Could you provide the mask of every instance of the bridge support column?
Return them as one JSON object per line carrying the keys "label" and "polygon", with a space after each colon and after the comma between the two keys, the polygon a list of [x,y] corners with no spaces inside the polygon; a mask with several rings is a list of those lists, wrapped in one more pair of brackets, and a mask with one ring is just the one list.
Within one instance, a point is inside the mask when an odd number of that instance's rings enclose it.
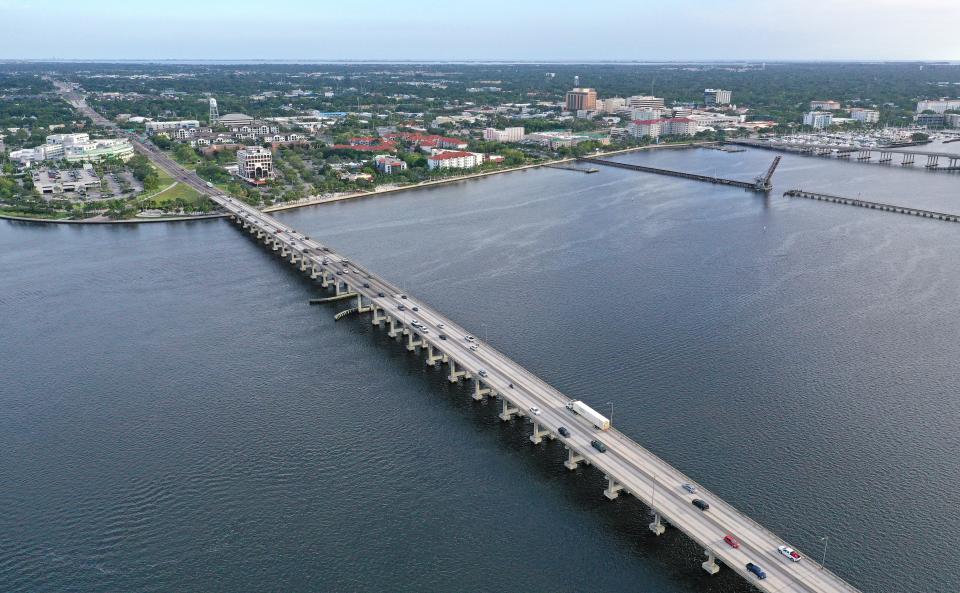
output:
{"label": "bridge support column", "polygon": [[280,242],[278,241],[274,241],[273,243],[272,250],[274,251],[278,251],[280,248]]}
{"label": "bridge support column", "polygon": [[373,315],[371,320],[371,324],[379,326],[381,322],[385,320],[385,317],[381,316],[380,314],[382,310],[376,305],[372,305],[372,309]]}
{"label": "bridge support column", "polygon": [[466,371],[456,371],[456,363],[453,359],[449,359],[449,371],[448,380],[452,383],[457,383],[461,377],[466,375]]}
{"label": "bridge support column", "polygon": [[300,271],[302,272],[306,272],[308,268],[312,268],[312,264],[310,264],[310,260],[306,257],[301,256],[300,261]]}
{"label": "bridge support column", "polygon": [[649,528],[651,532],[658,536],[663,534],[665,531],[665,526],[662,522],[659,513],[654,512],[654,521],[649,524]]}
{"label": "bridge support column", "polygon": [[519,409],[515,407],[511,406],[510,402],[505,398],[501,398],[502,410],[498,417],[505,422],[510,421],[514,415],[519,413]]}
{"label": "bridge support column", "polygon": [[533,422],[533,432],[530,437],[530,441],[534,444],[540,444],[544,437],[552,437],[552,433],[547,430],[543,430],[540,424],[535,420]]}
{"label": "bridge support column", "polygon": [[424,343],[422,339],[416,339],[416,335],[412,330],[408,334],[408,342],[406,348],[409,351],[414,351],[417,346],[422,346]]}
{"label": "bridge support column", "polygon": [[927,168],[935,168],[939,167],[938,162],[939,157],[936,155],[927,155],[927,164],[924,166]]}
{"label": "bridge support column", "polygon": [[471,398],[477,401],[483,401],[484,397],[492,393],[490,387],[482,387],[482,382],[479,377],[473,379],[474,388],[474,392]]}
{"label": "bridge support column", "polygon": [[708,574],[713,575],[719,572],[720,568],[716,561],[714,554],[709,550],[705,550],[704,553],[708,559],[701,564],[702,567]]}
{"label": "bridge support column", "polygon": [[431,366],[435,365],[443,360],[444,356],[443,354],[435,354],[434,346],[427,344],[427,364]]}
{"label": "bridge support column", "polygon": [[290,254],[290,250],[287,248],[286,244],[282,244],[281,253],[280,252],[281,257],[286,257]]}
{"label": "bridge support column", "polygon": [[576,470],[579,462],[584,461],[584,457],[575,452],[573,449],[568,447],[568,459],[564,462],[564,466],[569,470]]}
{"label": "bridge support column", "polygon": [[326,288],[330,285],[331,279],[330,274],[326,270],[322,271],[320,276],[321,278],[321,287]]}
{"label": "bridge support column", "polygon": [[608,486],[603,492],[604,496],[610,500],[613,500],[619,497],[619,492],[623,489],[623,485],[615,481],[615,479],[608,475],[605,475],[608,482]]}
{"label": "bridge support column", "polygon": [[905,165],[909,166],[914,164],[915,155],[912,153],[903,153],[901,165]]}
{"label": "bridge support column", "polygon": [[389,325],[388,336],[394,339],[399,333],[396,326],[396,320],[391,316],[388,321],[389,321]]}
{"label": "bridge support column", "polygon": [[290,256],[290,263],[295,265],[296,264],[300,261],[301,261],[302,257],[299,253],[295,251],[291,251]]}
{"label": "bridge support column", "polygon": [[310,277],[311,279],[315,279],[319,277],[319,273],[315,264],[311,266]]}

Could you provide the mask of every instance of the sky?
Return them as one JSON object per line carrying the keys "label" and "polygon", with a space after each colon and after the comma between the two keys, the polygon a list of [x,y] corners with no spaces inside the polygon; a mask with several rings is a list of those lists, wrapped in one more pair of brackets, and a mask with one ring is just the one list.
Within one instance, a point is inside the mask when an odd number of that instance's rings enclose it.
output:
{"label": "sky", "polygon": [[418,60],[441,61],[475,60],[562,61],[631,60],[642,61],[737,60],[960,60],[960,0],[662,0],[655,2],[644,0],[481,0],[477,2],[438,0],[0,0],[0,60],[32,59],[159,60]]}

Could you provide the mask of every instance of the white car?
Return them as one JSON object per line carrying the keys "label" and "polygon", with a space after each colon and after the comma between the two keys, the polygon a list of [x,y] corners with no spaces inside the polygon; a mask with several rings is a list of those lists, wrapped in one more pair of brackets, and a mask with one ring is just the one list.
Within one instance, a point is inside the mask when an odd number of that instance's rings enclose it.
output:
{"label": "white car", "polygon": [[681,487],[689,493],[694,494],[698,491],[697,490],[696,486],[690,483],[684,483]]}
{"label": "white car", "polygon": [[538,407],[534,406],[530,408],[530,412],[534,414],[534,415],[538,415],[542,412],[541,411]]}
{"label": "white car", "polygon": [[786,546],[782,545],[778,547],[778,551],[789,559],[794,562],[798,562],[803,558],[800,554],[791,548]]}

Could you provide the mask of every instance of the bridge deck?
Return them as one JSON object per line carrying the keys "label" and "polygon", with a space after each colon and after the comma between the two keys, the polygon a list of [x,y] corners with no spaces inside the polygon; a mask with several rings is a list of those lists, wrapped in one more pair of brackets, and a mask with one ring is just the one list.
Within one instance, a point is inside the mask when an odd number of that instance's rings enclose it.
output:
{"label": "bridge deck", "polygon": [[671,176],[717,184],[739,187],[756,191],[768,191],[771,187],[753,182],[748,182],[673,170],[614,161],[605,159],[586,157],[577,157],[578,161],[638,171]]}

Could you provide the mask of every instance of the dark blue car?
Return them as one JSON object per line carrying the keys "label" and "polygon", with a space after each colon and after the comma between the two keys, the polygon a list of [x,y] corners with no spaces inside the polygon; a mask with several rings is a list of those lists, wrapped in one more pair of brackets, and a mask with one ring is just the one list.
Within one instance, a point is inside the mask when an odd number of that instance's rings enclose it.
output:
{"label": "dark blue car", "polygon": [[757,565],[752,563],[747,563],[746,566],[747,570],[751,572],[757,576],[757,578],[762,580],[766,578],[766,574],[764,570]]}

